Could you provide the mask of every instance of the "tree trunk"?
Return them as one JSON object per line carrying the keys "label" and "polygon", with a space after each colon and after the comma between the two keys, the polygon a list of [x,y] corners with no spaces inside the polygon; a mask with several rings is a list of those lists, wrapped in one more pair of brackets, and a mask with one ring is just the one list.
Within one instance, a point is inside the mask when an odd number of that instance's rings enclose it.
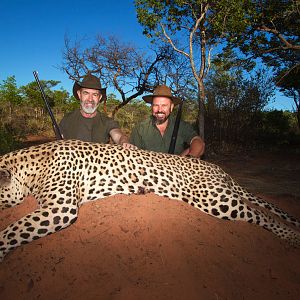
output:
{"label": "tree trunk", "polygon": [[12,121],[12,105],[10,101],[9,103],[9,116],[8,114],[9,123],[13,122]]}
{"label": "tree trunk", "polygon": [[199,106],[198,119],[198,129],[200,137],[204,140],[205,140],[205,91],[203,81],[201,81],[198,86],[198,102]]}
{"label": "tree trunk", "polygon": [[299,130],[300,128],[300,92],[298,91],[294,93],[294,99],[293,99],[296,106],[296,114],[298,125]]}

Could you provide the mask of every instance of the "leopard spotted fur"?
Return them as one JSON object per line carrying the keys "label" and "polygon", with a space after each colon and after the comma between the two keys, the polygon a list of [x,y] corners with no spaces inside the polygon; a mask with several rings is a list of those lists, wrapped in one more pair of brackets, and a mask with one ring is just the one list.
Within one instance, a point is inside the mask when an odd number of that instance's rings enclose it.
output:
{"label": "leopard spotted fur", "polygon": [[[79,207],[86,202],[117,194],[128,194],[150,192],[173,199],[184,201],[196,208],[212,216],[228,220],[238,220],[256,224],[270,231],[293,244],[300,245],[300,235],[298,231],[262,211],[259,207],[263,207],[273,214],[294,226],[299,227],[300,222],[272,204],[249,193],[236,182],[218,166],[198,159],[140,150],[131,150],[115,145],[90,143],[73,140],[55,141],[6,154],[0,157],[0,210],[20,204],[27,195],[31,194],[38,200],[39,208],[1,231],[0,236],[0,260],[10,251],[16,247],[60,230],[75,222],[77,218]],[[253,208],[247,204],[255,204],[258,208]]]}

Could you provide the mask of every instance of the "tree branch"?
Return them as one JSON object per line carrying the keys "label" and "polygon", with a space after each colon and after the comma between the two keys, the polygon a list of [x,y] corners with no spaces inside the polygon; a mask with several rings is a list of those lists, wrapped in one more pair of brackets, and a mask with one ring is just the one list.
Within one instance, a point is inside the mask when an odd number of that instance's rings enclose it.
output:
{"label": "tree branch", "polygon": [[286,39],[280,32],[275,29],[268,28],[267,26],[263,25],[261,27],[257,27],[257,30],[266,32],[271,33],[277,36],[282,43],[286,45],[286,47],[282,47],[282,49],[289,49],[296,50],[300,50],[300,45],[294,45],[292,44],[288,41]]}
{"label": "tree branch", "polygon": [[172,46],[175,51],[186,56],[186,57],[190,57],[188,56],[190,55],[182,50],[178,49],[175,45],[172,40],[167,33],[162,23],[160,23],[160,25],[162,29],[163,33],[166,38],[168,43]]}

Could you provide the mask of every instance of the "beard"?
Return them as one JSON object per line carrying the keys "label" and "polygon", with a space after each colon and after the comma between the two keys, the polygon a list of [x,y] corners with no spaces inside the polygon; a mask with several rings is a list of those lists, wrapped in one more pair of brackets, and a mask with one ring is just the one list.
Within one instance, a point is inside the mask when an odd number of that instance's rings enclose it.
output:
{"label": "beard", "polygon": [[169,116],[170,115],[167,115],[163,112],[157,112],[159,113],[155,113],[153,116],[154,120],[156,125],[160,125],[164,123],[168,120]]}
{"label": "beard", "polygon": [[90,102],[88,103],[85,102],[81,103],[81,108],[85,113],[89,114],[93,114],[97,109],[99,105],[98,103],[98,105],[94,102],[90,103]]}

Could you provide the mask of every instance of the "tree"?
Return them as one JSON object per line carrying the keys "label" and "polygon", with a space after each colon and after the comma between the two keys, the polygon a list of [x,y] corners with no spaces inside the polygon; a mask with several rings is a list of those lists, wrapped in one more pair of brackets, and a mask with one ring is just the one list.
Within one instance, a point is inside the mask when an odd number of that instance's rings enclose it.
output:
{"label": "tree", "polygon": [[256,133],[255,129],[259,126],[260,113],[274,95],[275,86],[267,71],[263,69],[252,73],[251,77],[239,66],[237,66],[235,60],[230,55],[222,60],[218,59],[212,64],[212,69],[205,82],[207,91],[207,120],[208,128],[207,132],[211,141],[218,141],[218,146],[224,142],[228,142],[242,144],[246,145],[249,141],[253,142]]}
{"label": "tree", "polygon": [[52,93],[51,97],[52,97],[54,101],[54,107],[60,110],[61,111],[66,111],[67,107],[75,105],[74,104],[75,101],[76,105],[78,104],[78,100],[74,97],[70,97],[69,93],[64,89],[62,89],[58,90],[51,91]]}
{"label": "tree", "polygon": [[251,59],[255,59],[260,58],[266,64],[274,69],[276,77],[276,82],[283,90],[285,86],[279,83],[292,71],[292,77],[297,76],[297,80],[292,82],[297,83],[300,79],[300,0],[254,0],[248,1],[247,8],[244,12],[243,19],[244,26],[238,31],[234,31],[227,35],[228,41],[231,47],[238,47]]}
{"label": "tree", "polygon": [[[135,99],[122,108],[124,109],[119,110],[115,116],[121,127],[124,132],[130,134],[131,131],[134,126],[140,122],[145,119],[145,116],[150,115],[151,111],[150,112],[150,107],[143,101],[139,101]],[[107,102],[108,106],[108,111],[114,111],[115,107],[119,105],[120,101],[116,99],[115,95],[111,94],[107,96],[109,97]]]}
{"label": "tree", "polygon": [[[20,90],[24,99],[24,100],[33,106],[37,106],[42,107],[44,106],[44,102],[39,88],[36,82],[34,81],[33,81],[24,86],[20,86]],[[41,80],[40,82],[51,107],[52,106],[54,105],[53,93],[52,89],[57,86],[60,82],[61,81],[49,80]]]}
{"label": "tree", "polygon": [[296,115],[298,123],[298,127],[300,130],[300,67],[298,71],[295,67],[294,69],[287,73],[284,69],[282,72],[286,74],[283,76],[279,73],[280,80],[277,81],[277,85],[280,89],[280,90],[284,95],[293,99],[295,106]]}
{"label": "tree", "polygon": [[76,41],[72,47],[69,38],[65,38],[65,45],[64,58],[62,68],[69,76],[73,80],[78,80],[84,76],[88,72],[100,77],[102,85],[112,87],[121,95],[121,101],[112,113],[113,118],[119,109],[145,92],[151,92],[158,82],[158,63],[167,58],[168,58],[168,53],[166,48],[160,48],[154,52],[154,56],[152,57],[139,50],[135,46],[123,44],[113,36],[105,39],[99,35],[96,36],[94,44],[83,46],[81,42]]}
{"label": "tree", "polygon": [[[37,119],[43,115],[45,111],[45,104],[40,91],[36,82],[35,81],[23,86],[20,87],[20,91],[22,95],[24,103],[28,103],[26,104],[34,108],[35,114],[35,118]],[[42,86],[48,101],[50,107],[53,107],[55,102],[53,95],[54,93],[51,89],[61,82],[57,81],[51,80],[44,81],[46,80],[42,80],[41,83]]]}
{"label": "tree", "polygon": [[222,51],[221,47],[217,47],[218,43],[224,38],[229,29],[233,30],[242,27],[241,22],[242,11],[245,1],[239,0],[232,1],[226,0],[222,0],[212,2],[203,0],[194,0],[190,1],[180,0],[167,1],[151,0],[136,0],[135,3],[137,10],[138,21],[144,28],[144,34],[155,41],[159,41],[171,45],[174,50],[185,57],[195,79],[198,96],[199,110],[199,131],[201,136],[204,137],[204,122],[205,102],[206,98],[204,80],[210,68],[211,58],[213,51]]}
{"label": "tree", "polygon": [[6,106],[8,106],[8,112],[3,116],[1,118],[2,123],[6,121],[11,122],[12,118],[13,111],[13,107],[21,103],[22,99],[19,88],[17,86],[15,76],[10,76],[5,80],[3,80],[3,82],[0,86],[0,101],[1,105],[4,109],[6,112]]}
{"label": "tree", "polygon": [[[243,18],[246,25],[243,30],[239,30],[238,35],[235,35],[236,44],[241,46],[241,49],[246,53],[250,53],[256,57],[261,57],[266,63],[274,66],[278,66],[288,61],[294,63],[294,65],[299,65],[300,37],[300,4],[299,0],[255,0],[249,2],[248,11],[245,11]],[[298,60],[294,60],[297,56]]]}

